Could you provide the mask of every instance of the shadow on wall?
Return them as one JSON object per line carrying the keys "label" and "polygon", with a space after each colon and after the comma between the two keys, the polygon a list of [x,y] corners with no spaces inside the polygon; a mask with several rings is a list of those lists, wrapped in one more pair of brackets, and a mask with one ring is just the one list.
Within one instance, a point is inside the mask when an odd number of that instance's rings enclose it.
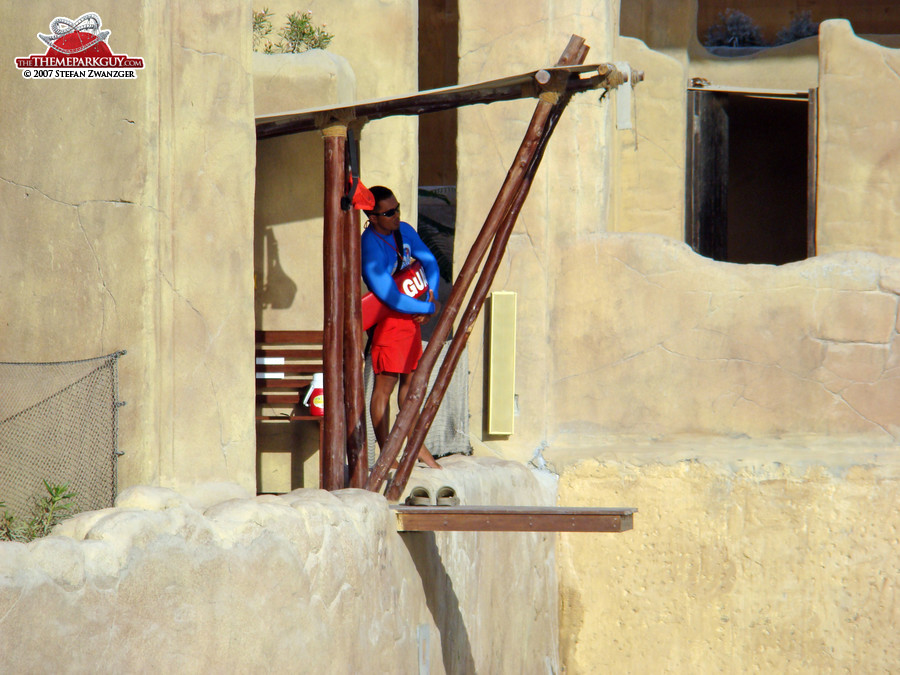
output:
{"label": "shadow on wall", "polygon": [[415,533],[401,533],[401,537],[408,550],[423,583],[427,606],[440,633],[442,657],[446,673],[475,673],[476,669],[470,640],[460,608],[458,598],[452,587],[452,581],[445,568],[437,545],[434,532],[417,532]]}
{"label": "shadow on wall", "polygon": [[306,133],[264,140],[257,142],[256,186],[254,226],[254,268],[255,272],[257,325],[260,325],[262,309],[286,309],[294,305],[299,283],[291,275],[306,271],[311,257],[320,260],[321,219],[323,215],[324,186],[323,163],[323,144],[318,134]]}
{"label": "shadow on wall", "polygon": [[297,285],[283,270],[278,250],[278,245],[273,228],[267,226],[264,230],[263,239],[262,264],[255,269],[259,270],[262,266],[263,272],[261,276],[262,284],[257,286],[257,303],[261,308],[286,309],[292,305],[297,291]]}

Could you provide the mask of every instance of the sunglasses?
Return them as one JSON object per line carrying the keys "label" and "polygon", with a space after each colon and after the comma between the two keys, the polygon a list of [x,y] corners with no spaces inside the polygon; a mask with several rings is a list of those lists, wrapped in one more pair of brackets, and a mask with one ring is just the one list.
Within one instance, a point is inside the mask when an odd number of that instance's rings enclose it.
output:
{"label": "sunglasses", "polygon": [[400,212],[400,208],[399,203],[397,207],[392,208],[380,213],[376,212],[372,212],[372,215],[378,217],[385,217],[389,218]]}

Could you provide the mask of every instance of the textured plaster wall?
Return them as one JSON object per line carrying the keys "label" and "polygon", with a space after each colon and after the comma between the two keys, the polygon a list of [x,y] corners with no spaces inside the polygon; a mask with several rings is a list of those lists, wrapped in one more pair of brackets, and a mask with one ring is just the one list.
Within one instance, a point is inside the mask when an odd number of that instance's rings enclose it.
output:
{"label": "textured plaster wall", "polygon": [[[26,544],[0,542],[0,673],[43,672],[236,672],[387,673],[558,672],[555,535],[536,533],[396,533],[395,518],[382,496],[360,490],[300,490],[281,496],[252,496],[235,484],[203,484],[180,492],[140,485],[121,494],[116,508],[82,514],[60,524],[49,538]],[[411,480],[434,488],[449,482],[468,503],[550,504],[555,500],[556,480],[548,473],[536,473],[514,463],[457,457],[437,478],[431,470],[416,470]]]}
{"label": "textured plaster wall", "polygon": [[[252,171],[254,151],[250,67],[249,2],[210,6],[178,1],[138,7],[103,0],[80,10],[65,2],[16,3],[5,8],[0,53],[5,66],[0,74],[0,195],[4,244],[0,253],[0,305],[6,326],[0,346],[0,359],[11,361],[54,361],[87,358],[125,348],[129,354],[120,361],[120,397],[129,403],[121,412],[119,477],[123,486],[139,483],[173,484],[217,477],[252,487],[254,472],[252,337]],[[146,64],[135,80],[26,80],[13,66],[13,58],[47,51],[37,37],[57,15],[72,18],[89,9],[100,14],[112,51],[142,57]]]}
{"label": "textured plaster wall", "polygon": [[[550,354],[544,459],[560,476],[560,504],[637,506],[634,535],[607,539],[560,535],[560,650],[566,672],[890,672],[900,656],[900,643],[894,635],[899,564],[895,507],[898,491],[898,271],[892,222],[896,192],[890,180],[894,109],[895,52],[856,38],[843,22],[826,22],[821,37],[747,58],[727,60],[701,52],[695,40],[672,42],[679,29],[656,19],[649,34],[663,53],[646,52],[637,40],[618,39],[614,56],[647,73],[635,91],[635,132],[615,132],[610,182],[612,217],[606,233],[572,238],[554,255],[554,290],[546,333]],[[728,265],[703,259],[682,244],[683,170],[684,103],[680,94],[690,77],[705,77],[714,85],[802,90],[820,84],[818,258],[781,267]],[[512,442],[491,447],[524,456]]]}
{"label": "textured plaster wall", "polygon": [[[508,247],[508,251],[492,288],[518,292],[516,388],[521,415],[515,419],[516,433],[501,446],[535,447],[544,436],[544,413],[549,399],[547,363],[551,360],[547,340],[553,291],[557,279],[555,258],[559,241],[602,230],[608,208],[608,173],[604,168],[609,156],[609,103],[598,104],[599,93],[589,93],[573,98],[556,129]],[[468,83],[538,69],[555,63],[573,33],[583,36],[591,48],[587,63],[610,61],[611,30],[610,3],[557,2],[531,1],[516,4],[516,11],[499,13],[489,4],[465,0],[460,3],[459,82]],[[526,100],[460,109],[457,152],[459,172],[457,224],[454,259],[458,270],[488,213],[524,135],[537,101]],[[475,324],[469,344],[471,430],[479,437],[483,416],[483,321]]]}
{"label": "textured plaster wall", "polygon": [[[314,131],[257,141],[257,150],[254,231],[255,325],[259,329],[277,330],[318,329],[323,328],[323,252],[324,140],[320,131]],[[253,54],[255,115],[260,116],[300,109],[348,104],[356,100],[356,77],[347,60],[329,50],[312,50],[299,54]],[[257,485],[260,492],[288,492],[295,487],[319,487],[318,424],[310,422],[259,421],[257,425]]]}
{"label": "textured plaster wall", "polygon": [[756,53],[738,57],[716,56],[695,40],[690,44],[688,73],[690,78],[703,78],[712,84],[728,88],[752,88],[768,90],[806,91],[817,86],[817,52],[818,42],[816,38],[809,38],[782,46],[769,48]]}
{"label": "textured plaster wall", "polygon": [[[323,325],[323,270],[324,140],[321,132],[316,131],[257,141],[254,254],[256,287],[256,326],[267,329],[321,329]],[[356,98],[356,78],[346,59],[326,50],[314,50],[299,54],[253,54],[255,115],[260,116],[307,108],[332,106],[351,103]]]}
{"label": "textured plaster wall", "polygon": [[[683,45],[685,57],[650,51],[637,40],[619,37],[608,47],[617,14],[608,6],[594,5],[590,17],[567,4],[541,3],[493,25],[478,8],[461,5],[461,82],[499,74],[499,58],[506,72],[534,67],[535,49],[522,49],[522,44],[548,44],[555,31],[583,34],[594,48],[588,59],[626,61],[646,75],[634,90],[633,130],[615,130],[615,91],[599,106],[591,94],[575,100],[554,136],[493,288],[519,292],[516,433],[507,439],[482,438],[490,450],[525,460],[540,446],[590,434],[723,434],[836,433],[894,437],[896,284],[893,259],[874,256],[826,258],[786,267],[720,265],[695,255],[683,244],[684,192],[685,92],[688,76],[709,76],[715,84],[773,89],[803,89],[817,85],[815,41],[806,41],[751,58],[725,59],[690,52],[695,36]],[[823,81],[820,120],[819,252],[859,250],[892,255],[891,218],[895,193],[887,176],[891,165],[891,87],[893,51],[855,38],[843,22],[826,23],[821,45]],[[460,206],[456,258],[460,262],[479,228],[524,131],[533,101],[465,109],[460,113]],[[482,417],[483,328],[476,325],[470,345],[472,429],[480,429]],[[868,96],[873,78],[854,76],[865,72],[885,80],[878,89],[885,105],[870,106],[860,118],[857,102]],[[608,237],[611,232],[661,234],[667,237]],[[694,1],[684,3],[684,20],[696,15]],[[634,6],[621,17],[635,26]]]}
{"label": "textured plaster wall", "polygon": [[656,236],[603,235],[571,246],[561,257],[584,274],[561,277],[553,319],[553,400],[549,415],[550,437],[561,442],[568,436],[634,433],[653,435],[676,433],[774,435],[787,433],[856,434],[892,440],[900,435],[900,414],[895,403],[900,392],[900,338],[897,333],[900,268],[897,259],[859,252],[824,256],[780,267],[719,263],[697,256],[684,244]]}
{"label": "textured plaster wall", "polygon": [[900,618],[900,539],[896,504],[900,494],[900,458],[896,446],[804,440],[773,443],[732,439],[718,444],[706,438],[676,443],[646,441],[607,444],[593,457],[548,451],[545,456],[561,474],[559,501],[571,505],[627,505],[639,508],[634,531],[614,538],[559,534],[560,657],[568,673],[747,673],[893,672],[900,658],[900,645],[895,628]]}
{"label": "textured plaster wall", "polygon": [[816,86],[817,57],[816,53],[817,41],[812,39],[798,41],[794,43],[736,57],[713,55],[701,44],[697,29],[698,0],[630,0],[621,3],[620,34],[642,40],[649,48],[676,59],[684,66],[688,78],[702,77],[714,85],[733,87],[804,90]]}
{"label": "textured plaster wall", "polygon": [[819,190],[817,213],[817,244],[819,252],[858,249],[900,256],[900,239],[896,227],[900,206],[900,186],[897,181],[900,164],[900,144],[896,111],[900,101],[900,50],[880,46],[855,36],[849,23],[842,20],[826,21],[821,27],[819,77],[820,81]]}
{"label": "textured plaster wall", "polygon": [[[254,5],[255,10],[269,9],[274,30],[269,39],[277,41],[277,32],[291,12],[311,10],[313,22],[335,36],[325,51],[315,50],[297,55],[253,54],[255,112],[257,116],[403,95],[417,90],[417,3],[407,0],[379,3],[377,12],[364,0],[336,3],[312,1],[301,6],[287,0]],[[268,329],[321,329],[323,325],[322,231],[324,194],[323,138],[318,131],[259,141],[256,180],[255,222],[256,326]],[[366,124],[361,131],[361,180],[367,185],[384,184],[394,189],[403,208],[403,217],[415,225],[417,173],[417,119],[400,116]]]}
{"label": "textured plaster wall", "polygon": [[[612,231],[654,233],[680,239],[684,231],[685,185],[684,179],[686,134],[686,94],[683,65],[669,56],[649,49],[639,40],[620,37],[616,39],[615,62],[625,62],[644,74],[645,79],[631,88],[631,108],[625,120],[619,120],[616,104],[612,131],[613,151],[609,163],[613,212],[607,228]],[[623,94],[617,89],[609,94],[612,104]],[[626,126],[629,121],[633,128],[617,128]]]}
{"label": "textured plaster wall", "polygon": [[573,246],[565,258],[583,274],[561,280],[554,318],[552,403],[545,460],[561,477],[559,504],[637,507],[633,536],[604,539],[560,535],[560,651],[568,672],[775,672],[890,671],[900,654],[894,631],[900,563],[894,503],[900,498],[898,326],[898,259],[862,252],[832,254],[780,267],[731,265],[700,258],[684,244],[660,236],[609,234]]}

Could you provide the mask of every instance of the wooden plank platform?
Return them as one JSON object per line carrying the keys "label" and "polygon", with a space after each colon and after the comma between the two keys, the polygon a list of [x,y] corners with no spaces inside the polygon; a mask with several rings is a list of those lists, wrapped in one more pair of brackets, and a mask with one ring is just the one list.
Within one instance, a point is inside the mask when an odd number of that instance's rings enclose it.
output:
{"label": "wooden plank platform", "polygon": [[568,532],[620,532],[631,530],[633,526],[633,518],[636,508],[593,508],[494,506],[421,506],[391,505],[391,509],[396,513],[399,531],[493,531]]}

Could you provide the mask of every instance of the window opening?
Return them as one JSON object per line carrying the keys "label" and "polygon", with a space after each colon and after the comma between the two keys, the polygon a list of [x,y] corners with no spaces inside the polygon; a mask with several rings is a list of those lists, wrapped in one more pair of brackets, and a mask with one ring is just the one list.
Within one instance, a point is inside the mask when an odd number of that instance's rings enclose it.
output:
{"label": "window opening", "polygon": [[809,171],[810,159],[815,153],[815,138],[809,132],[809,95],[804,93],[787,94],[709,90],[691,90],[688,97],[689,105],[688,124],[687,241],[701,255],[728,262],[782,264],[803,259],[814,254],[814,229],[809,226],[814,214],[814,175]]}

